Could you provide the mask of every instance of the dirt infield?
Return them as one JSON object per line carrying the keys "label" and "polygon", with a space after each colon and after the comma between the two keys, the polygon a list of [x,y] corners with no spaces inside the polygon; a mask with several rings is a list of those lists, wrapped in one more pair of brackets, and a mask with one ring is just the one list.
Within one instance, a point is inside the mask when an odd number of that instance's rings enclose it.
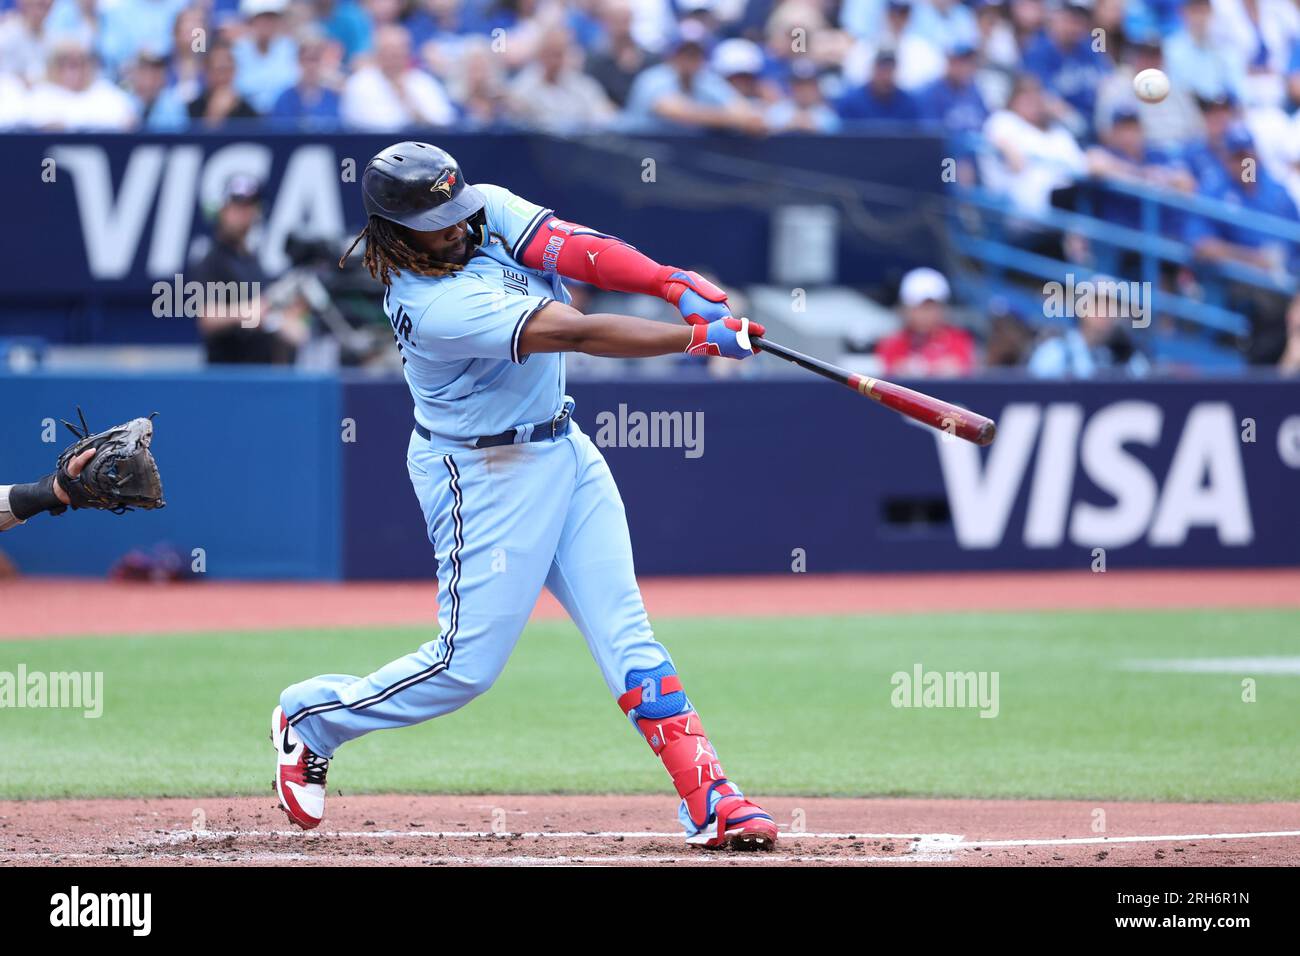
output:
{"label": "dirt infield", "polygon": [[1289,865],[1300,863],[1300,804],[1180,804],[943,800],[778,798],[763,801],[781,825],[782,836],[775,853],[717,852],[686,848],[676,827],[673,800],[659,796],[331,796],[326,829],[306,834],[290,828],[270,795],[265,798],[0,802],[0,865],[454,865],[880,865],[982,866]]}
{"label": "dirt infield", "polygon": [[[652,617],[717,615],[720,609],[752,616],[907,612],[1189,607],[1300,607],[1300,569],[1208,571],[1135,571],[1117,569],[1097,575],[1088,571],[874,575],[854,574],[642,579],[641,586]],[[122,621],[131,621],[134,633],[403,625],[433,625],[437,614],[434,582],[320,584],[207,582],[178,585],[129,584],[74,579],[36,578],[0,582],[0,639],[122,633]],[[538,618],[560,618],[564,611],[548,593],[544,593],[534,613]]]}

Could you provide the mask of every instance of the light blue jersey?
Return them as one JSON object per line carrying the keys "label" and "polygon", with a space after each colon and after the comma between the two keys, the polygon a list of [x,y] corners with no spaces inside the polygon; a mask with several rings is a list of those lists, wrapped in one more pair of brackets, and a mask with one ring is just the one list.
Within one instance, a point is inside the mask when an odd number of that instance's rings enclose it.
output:
{"label": "light blue jersey", "polygon": [[553,299],[567,304],[572,299],[559,275],[530,269],[515,259],[550,213],[497,185],[476,185],[484,197],[490,244],[477,250],[463,270],[436,279],[406,272],[394,277],[383,302],[404,361],[403,371],[415,403],[415,419],[432,434],[435,447],[455,447],[474,439],[551,418],[562,406],[565,387],[564,357],[560,352],[521,357],[518,345],[524,324]]}

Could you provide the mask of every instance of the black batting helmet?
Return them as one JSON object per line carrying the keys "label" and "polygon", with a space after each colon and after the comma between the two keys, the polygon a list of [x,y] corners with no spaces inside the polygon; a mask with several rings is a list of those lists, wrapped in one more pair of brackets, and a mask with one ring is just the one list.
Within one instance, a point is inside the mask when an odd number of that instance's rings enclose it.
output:
{"label": "black batting helmet", "polygon": [[466,183],[457,161],[444,150],[426,143],[407,141],[389,146],[372,158],[363,172],[362,181],[363,204],[367,214],[377,216],[418,231],[435,231],[475,217],[484,209],[485,199],[478,189]]}

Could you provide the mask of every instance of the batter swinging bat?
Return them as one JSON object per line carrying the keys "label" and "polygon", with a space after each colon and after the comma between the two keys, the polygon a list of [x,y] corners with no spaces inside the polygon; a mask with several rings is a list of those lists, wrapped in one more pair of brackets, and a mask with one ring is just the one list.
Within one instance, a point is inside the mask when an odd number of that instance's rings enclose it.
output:
{"label": "batter swinging bat", "polygon": [[882,380],[848,371],[760,337],[751,337],[751,344],[755,347],[850,388],[908,417],[981,446],[987,446],[995,438],[996,426],[991,419],[925,394]]}

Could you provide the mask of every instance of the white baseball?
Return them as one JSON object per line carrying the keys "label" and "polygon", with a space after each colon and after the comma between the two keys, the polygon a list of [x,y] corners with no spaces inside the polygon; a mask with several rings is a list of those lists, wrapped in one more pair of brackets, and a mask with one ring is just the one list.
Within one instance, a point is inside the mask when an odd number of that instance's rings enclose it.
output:
{"label": "white baseball", "polygon": [[1165,99],[1170,90],[1170,82],[1168,76],[1161,70],[1154,68],[1150,68],[1141,71],[1134,78],[1133,84],[1136,95],[1143,101],[1149,103],[1157,103]]}

